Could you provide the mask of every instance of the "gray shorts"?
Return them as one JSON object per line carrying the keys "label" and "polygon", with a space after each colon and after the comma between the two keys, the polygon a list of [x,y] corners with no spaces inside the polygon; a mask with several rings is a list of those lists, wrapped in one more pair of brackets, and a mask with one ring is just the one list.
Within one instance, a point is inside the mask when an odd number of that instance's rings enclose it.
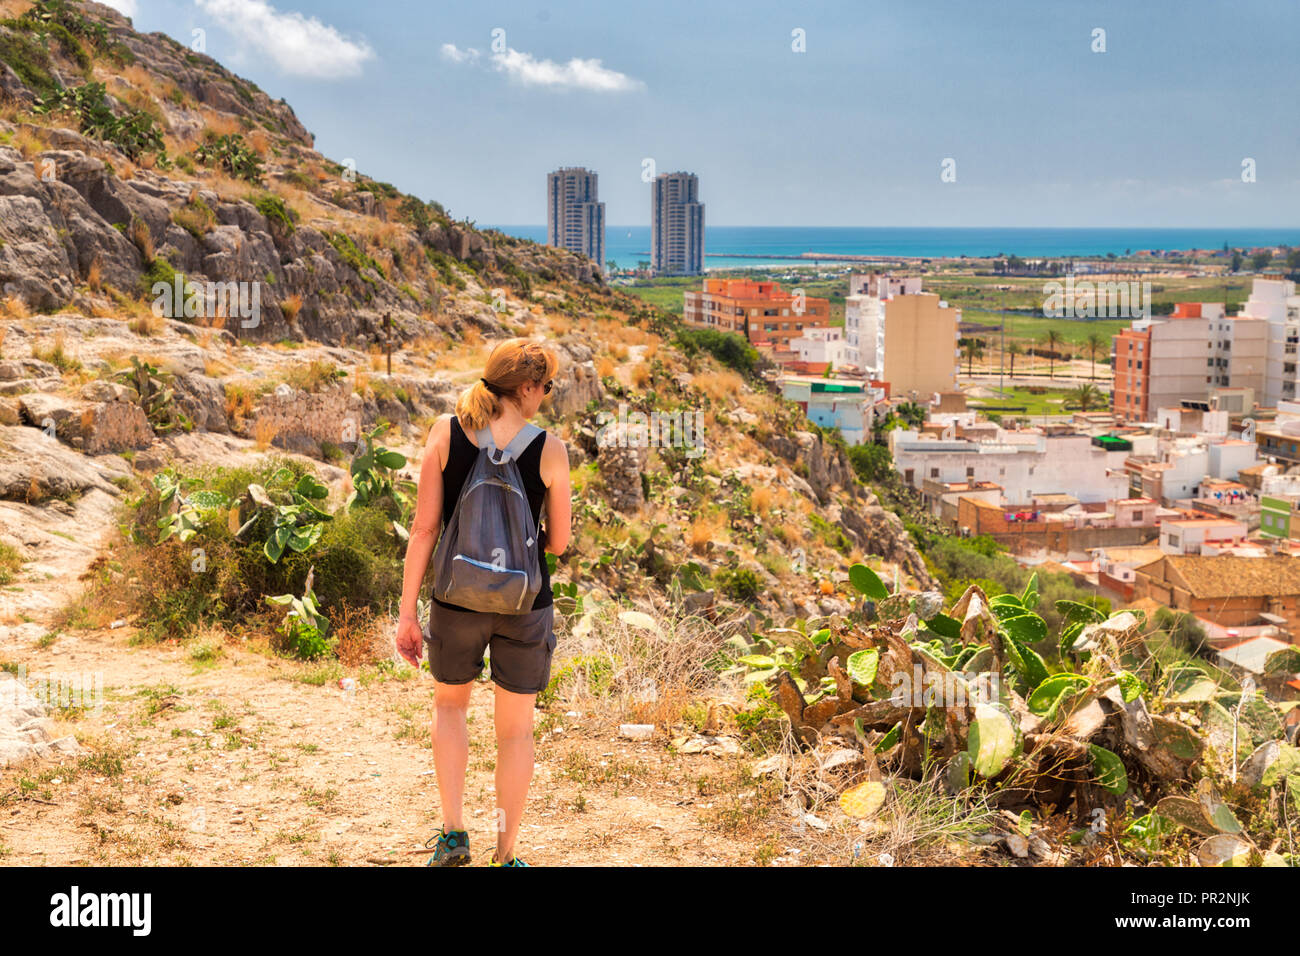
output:
{"label": "gray shorts", "polygon": [[537,694],[549,683],[551,659],[557,642],[553,629],[553,605],[516,615],[454,610],[431,601],[430,621],[425,637],[431,672],[437,681],[450,684],[463,684],[477,679],[484,666],[484,652],[490,648],[491,679],[505,690],[521,694]]}

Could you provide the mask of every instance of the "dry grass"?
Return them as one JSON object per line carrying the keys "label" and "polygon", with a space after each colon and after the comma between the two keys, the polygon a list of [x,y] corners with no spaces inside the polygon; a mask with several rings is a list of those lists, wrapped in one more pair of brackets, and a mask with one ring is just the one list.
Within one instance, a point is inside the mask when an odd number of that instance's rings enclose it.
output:
{"label": "dry grass", "polygon": [[704,666],[735,630],[732,622],[713,623],[695,615],[684,615],[677,609],[661,610],[647,604],[638,605],[633,616],[623,613],[627,608],[610,603],[596,608],[586,633],[561,635],[560,646],[566,649],[565,656],[556,660],[551,689],[579,710],[590,712],[612,724],[627,721],[653,723],[661,727],[682,723],[685,710],[709,694],[730,696],[731,688],[723,684],[717,673]]}
{"label": "dry grass", "polygon": [[705,372],[696,376],[692,384],[701,391],[715,401],[733,398],[739,394],[744,381],[740,375],[732,371],[723,369],[716,372]]}
{"label": "dry grass", "polygon": [[148,262],[154,258],[154,248],[152,236],[149,227],[145,221],[137,217],[132,219],[128,232],[131,240],[137,247],[145,261]]}
{"label": "dry grass", "polygon": [[151,310],[134,316],[128,320],[128,328],[137,335],[145,337],[150,337],[160,334],[165,328],[166,320],[160,316],[155,315]]}
{"label": "dry grass", "polygon": [[686,540],[694,554],[704,554],[710,543],[719,539],[726,524],[725,519],[721,514],[713,513],[702,513],[695,516],[686,531]]}
{"label": "dry grass", "polygon": [[278,303],[285,318],[291,325],[294,324],[303,304],[303,299],[301,294],[296,293]]}
{"label": "dry grass", "polygon": [[632,384],[638,388],[644,388],[650,383],[651,377],[651,370],[649,365],[645,362],[639,363],[630,370],[630,379]]}
{"label": "dry grass", "polygon": [[605,356],[597,358],[596,365],[598,374],[602,379],[608,377],[612,377],[616,374],[617,367],[613,360]]}
{"label": "dry grass", "polygon": [[0,308],[6,318],[17,319],[27,318],[31,314],[24,299],[16,295],[10,295],[0,302]]}
{"label": "dry grass", "polygon": [[203,118],[205,132],[210,132],[217,136],[242,134],[244,129],[238,118],[230,114],[215,110],[204,106],[200,111]]}
{"label": "dry grass", "polygon": [[33,0],[0,0],[0,19],[19,18],[34,6]]}
{"label": "dry grass", "polygon": [[772,487],[764,485],[755,487],[751,490],[750,497],[751,507],[760,515],[766,517],[775,505],[776,499],[776,493]]}
{"label": "dry grass", "polygon": [[242,427],[242,423],[248,419],[253,414],[256,392],[252,387],[244,383],[224,383],[225,401],[224,406],[227,418],[231,421],[232,425]]}
{"label": "dry grass", "polygon": [[46,139],[43,131],[39,131],[28,128],[21,128],[14,134],[11,145],[19,151],[25,161],[31,161],[46,148]]}
{"label": "dry grass", "polygon": [[255,423],[253,431],[253,438],[256,446],[259,451],[266,451],[271,445],[278,430],[274,424],[268,421],[260,420]]}
{"label": "dry grass", "polygon": [[199,205],[194,201],[197,197],[197,190],[192,190],[189,204],[177,208],[172,211],[171,218],[174,223],[185,229],[193,235],[202,236],[212,231],[216,224],[216,217],[214,212],[205,205]]}
{"label": "dry grass", "polygon": [[255,151],[261,158],[265,159],[270,151],[270,139],[269,135],[265,129],[259,127],[251,131],[247,138],[249,147]]}
{"label": "dry grass", "polygon": [[102,269],[101,262],[98,255],[87,270],[86,281],[91,290],[97,292],[101,291],[102,277]]}

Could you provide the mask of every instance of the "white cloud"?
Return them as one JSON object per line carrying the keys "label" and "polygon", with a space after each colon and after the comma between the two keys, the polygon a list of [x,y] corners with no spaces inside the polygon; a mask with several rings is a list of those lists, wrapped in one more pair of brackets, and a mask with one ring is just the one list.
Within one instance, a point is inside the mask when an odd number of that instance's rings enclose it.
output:
{"label": "white cloud", "polygon": [[264,0],[196,0],[198,7],[217,19],[219,24],[254,51],[269,58],[284,74],[323,79],[336,79],[360,74],[363,63],[374,56],[374,50],[363,40],[350,39],[331,26],[297,12],[280,12]]}
{"label": "white cloud", "polygon": [[455,44],[446,43],[441,46],[440,50],[442,57],[452,63],[459,64],[478,61],[479,51],[473,48],[468,48],[464,50],[459,49]]}
{"label": "white cloud", "polygon": [[[489,57],[493,69],[524,85],[560,89],[575,89],[605,93],[619,93],[645,89],[644,83],[625,74],[605,67],[600,59],[573,58],[562,64],[552,60],[536,58],[531,54],[508,48],[503,52],[494,53]],[[457,65],[478,62],[480,52],[473,48],[461,49],[450,43],[441,46],[441,54],[444,59]]]}
{"label": "white cloud", "polygon": [[98,1],[109,7],[128,17],[135,17],[138,13],[138,5],[137,0],[100,0]]}

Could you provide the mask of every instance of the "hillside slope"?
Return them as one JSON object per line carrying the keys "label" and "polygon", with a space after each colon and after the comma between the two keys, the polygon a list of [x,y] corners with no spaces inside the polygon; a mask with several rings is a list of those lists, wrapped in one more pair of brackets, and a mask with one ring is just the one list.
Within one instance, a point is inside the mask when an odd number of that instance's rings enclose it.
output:
{"label": "hillside slope", "polygon": [[[900,522],[858,483],[842,447],[819,433],[752,370],[724,368],[693,341],[681,342],[675,319],[605,285],[591,260],[452,221],[439,207],[345,170],[312,150],[310,136],[289,106],[161,34],[140,35],[119,14],[98,4],[9,2],[0,30],[0,279],[6,323],[0,343],[0,443],[17,451],[0,471],[4,534],[28,557],[79,551],[88,564],[95,535],[68,542],[56,534],[70,509],[95,528],[108,525],[111,499],[162,467],[196,470],[235,463],[271,448],[306,457],[339,494],[351,487],[338,463],[361,431],[381,422],[397,426],[386,440],[418,462],[424,429],[476,375],[491,339],[510,335],[542,336],[552,341],[564,360],[546,422],[569,441],[578,497],[575,544],[556,576],[599,594],[666,601],[668,593],[698,592],[692,607],[727,600],[779,618],[846,612],[848,563],[873,556],[885,580],[927,585],[930,577]],[[601,447],[600,432],[627,415],[687,416],[700,424],[692,447]],[[212,283],[256,283],[262,291],[259,322],[214,307]],[[158,315],[154,281],[198,295],[198,310]],[[9,613],[27,613],[20,605],[49,583],[9,601]]]}

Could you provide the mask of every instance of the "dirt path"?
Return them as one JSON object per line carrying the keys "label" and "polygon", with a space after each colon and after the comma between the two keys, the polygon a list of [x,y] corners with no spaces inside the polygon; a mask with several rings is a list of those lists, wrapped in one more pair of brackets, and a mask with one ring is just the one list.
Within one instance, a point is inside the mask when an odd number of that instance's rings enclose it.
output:
{"label": "dirt path", "polygon": [[[372,670],[353,694],[339,689],[338,671],[275,658],[223,644],[214,659],[196,662],[196,644],[130,646],[128,628],[63,635],[48,646],[0,646],[0,659],[26,661],[30,677],[102,674],[103,705],[59,722],[58,734],[72,732],[88,748],[86,756],[0,770],[0,857],[4,864],[421,865],[428,856],[421,844],[439,824],[437,793],[427,727],[433,687],[428,677],[403,680]],[[767,837],[739,822],[754,817],[736,758],[673,754],[662,743],[621,740],[560,703],[538,713],[538,764],[519,844],[519,854],[533,864],[718,865],[754,863]],[[494,843],[492,695],[489,683],[476,687],[471,708],[467,816],[476,864],[487,861]]]}

